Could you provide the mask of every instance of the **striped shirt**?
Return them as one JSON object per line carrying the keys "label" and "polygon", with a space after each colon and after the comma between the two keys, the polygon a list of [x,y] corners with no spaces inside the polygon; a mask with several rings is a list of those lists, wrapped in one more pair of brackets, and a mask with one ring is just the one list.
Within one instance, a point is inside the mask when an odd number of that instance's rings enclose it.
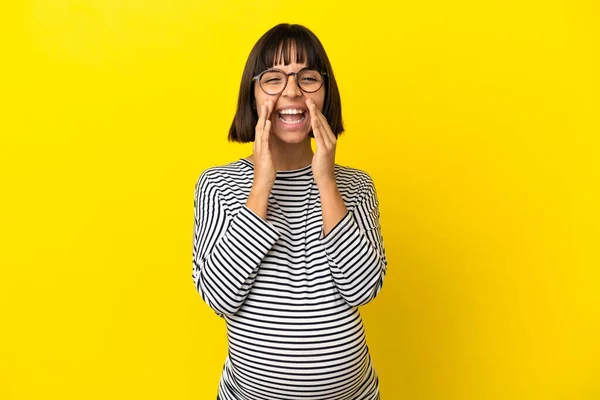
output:
{"label": "striped shirt", "polygon": [[313,178],[311,165],[295,170],[278,171],[268,202],[267,221],[245,206],[253,181],[253,164],[249,160],[241,159],[232,163],[207,169],[200,176],[195,184],[193,247],[193,281],[203,300],[227,323],[228,351],[219,383],[219,397],[224,400],[379,400],[378,378],[370,357],[362,320],[358,308],[373,299],[382,287],[387,264],[380,227],[378,202],[374,185],[369,175],[357,169],[335,165],[336,182],[348,212],[327,235],[323,235],[320,193]]}

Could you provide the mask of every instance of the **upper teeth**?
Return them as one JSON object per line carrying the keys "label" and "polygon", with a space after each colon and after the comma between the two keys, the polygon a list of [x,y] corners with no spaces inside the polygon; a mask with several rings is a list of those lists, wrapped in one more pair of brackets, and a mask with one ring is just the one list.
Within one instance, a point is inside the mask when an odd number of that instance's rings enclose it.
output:
{"label": "upper teeth", "polygon": [[283,110],[278,111],[282,114],[302,114],[305,112],[302,110],[290,109],[287,109]]}

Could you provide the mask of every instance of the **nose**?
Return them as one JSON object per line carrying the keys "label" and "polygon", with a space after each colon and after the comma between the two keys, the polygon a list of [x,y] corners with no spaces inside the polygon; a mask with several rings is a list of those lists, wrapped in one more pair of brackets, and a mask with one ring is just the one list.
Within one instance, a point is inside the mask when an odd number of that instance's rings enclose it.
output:
{"label": "nose", "polygon": [[301,96],[302,92],[298,85],[295,77],[294,74],[290,73],[287,77],[288,80],[285,88],[283,92],[282,93],[283,96],[290,97],[294,97]]}

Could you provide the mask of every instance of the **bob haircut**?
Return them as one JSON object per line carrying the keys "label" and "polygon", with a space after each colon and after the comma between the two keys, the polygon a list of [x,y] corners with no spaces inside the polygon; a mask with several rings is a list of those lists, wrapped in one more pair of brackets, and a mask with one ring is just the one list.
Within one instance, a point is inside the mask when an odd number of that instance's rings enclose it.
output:
{"label": "bob haircut", "polygon": [[[268,31],[260,38],[254,46],[248,58],[243,72],[236,111],[228,136],[229,141],[242,143],[253,142],[255,138],[255,130],[258,120],[254,94],[255,83],[253,77],[277,64],[289,65],[294,60],[298,63],[306,63],[308,67],[315,67],[326,73],[324,86],[325,92],[323,113],[336,137],[344,131],[341,112],[341,101],[337,84],[327,55],[319,39],[308,29],[302,25],[292,24],[279,24]],[[313,137],[312,130],[309,135]]]}

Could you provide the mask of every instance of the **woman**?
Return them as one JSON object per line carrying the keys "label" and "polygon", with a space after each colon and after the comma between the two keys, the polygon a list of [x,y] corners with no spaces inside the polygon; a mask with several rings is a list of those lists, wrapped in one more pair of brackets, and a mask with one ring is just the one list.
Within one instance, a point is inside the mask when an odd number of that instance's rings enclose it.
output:
{"label": "woman", "polygon": [[[300,25],[280,24],[261,36],[251,52],[243,73],[236,114],[229,133],[230,141],[253,142],[253,154],[224,166],[212,167],[202,173],[195,185],[193,253],[193,280],[204,301],[227,322],[228,354],[223,369],[218,391],[220,400],[379,400],[378,377],[372,364],[358,307],[372,300],[381,289],[387,265],[380,228],[378,202],[373,182],[367,173],[335,164],[336,137],[343,130],[339,92],[328,58],[320,42],[312,32]],[[314,155],[311,144],[313,136],[316,142]]]}

